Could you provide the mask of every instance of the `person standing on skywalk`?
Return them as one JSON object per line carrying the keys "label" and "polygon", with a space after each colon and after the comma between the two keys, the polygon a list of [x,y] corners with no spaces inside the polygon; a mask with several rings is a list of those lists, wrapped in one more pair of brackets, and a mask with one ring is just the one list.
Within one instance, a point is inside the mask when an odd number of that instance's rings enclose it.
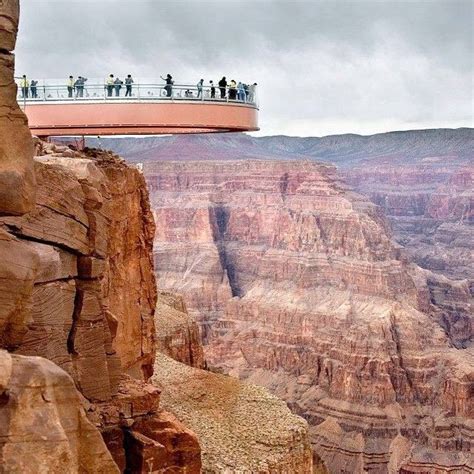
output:
{"label": "person standing on skywalk", "polygon": [[131,97],[132,95],[132,85],[134,82],[131,75],[129,73],[125,79],[126,90],[125,97]]}

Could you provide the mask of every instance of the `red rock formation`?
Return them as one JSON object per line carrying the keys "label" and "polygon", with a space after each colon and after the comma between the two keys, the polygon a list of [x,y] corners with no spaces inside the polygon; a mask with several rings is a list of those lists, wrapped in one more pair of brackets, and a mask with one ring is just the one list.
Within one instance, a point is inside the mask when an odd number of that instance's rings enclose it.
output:
{"label": "red rock formation", "polygon": [[[79,394],[72,379],[55,364],[42,358],[12,355],[0,349],[0,471],[5,472],[95,472],[114,473],[118,470],[98,431],[86,417]],[[45,284],[40,292],[35,292],[34,281],[44,283],[58,275],[76,271],[74,257],[65,257],[61,250],[16,238],[0,223],[0,347],[12,350],[19,347],[30,330],[33,315],[56,326],[55,335],[59,334],[64,325],[63,314],[58,314],[56,305],[64,305],[65,315],[71,307],[72,284],[59,282],[53,291]],[[13,50],[16,38],[19,5],[17,0],[7,0],[0,3],[0,102],[2,106],[0,114],[0,215],[21,215],[33,210],[36,188],[33,167],[33,143],[24,116],[20,111],[16,102],[16,88],[13,78]],[[45,312],[43,302],[36,307],[33,300],[43,301],[50,298],[50,312]],[[63,342],[53,337],[50,347]],[[58,354],[62,351],[56,347],[52,352]],[[40,338],[45,333],[37,327]],[[59,316],[57,322],[53,321],[55,315]]]}
{"label": "red rock formation", "polygon": [[153,386],[130,378],[124,377],[120,383],[117,395],[107,402],[88,405],[88,416],[100,429],[106,443],[115,461],[122,472],[126,468],[131,472],[160,472],[169,471],[181,473],[199,473],[201,465],[201,449],[196,435],[188,429],[172,415],[160,408],[160,390]]}
{"label": "red rock formation", "polygon": [[474,376],[471,349],[456,349],[440,324],[441,309],[432,304],[426,276],[418,267],[409,264],[393,241],[378,209],[339,183],[331,166],[305,162],[230,161],[226,162],[157,162],[144,165],[158,228],[155,240],[155,264],[161,286],[184,294],[189,311],[202,323],[207,344],[205,349],[208,362],[244,379],[263,385],[289,402],[291,408],[310,422],[315,453],[331,472],[394,471],[416,472],[420,467],[445,472],[454,468],[473,470],[471,450],[473,406],[471,393]]}
{"label": "red rock formation", "polygon": [[55,364],[42,358],[12,355],[0,349],[0,472],[91,472],[115,473],[119,472],[98,431],[88,419],[82,407],[80,397],[70,377]]}
{"label": "red rock formation", "polygon": [[[91,152],[87,155],[74,152],[67,148],[38,143],[37,150],[43,154],[35,159],[38,188],[36,208],[25,215],[0,218],[1,251],[9,257],[0,263],[0,275],[7,279],[0,286],[0,297],[6,304],[2,310],[0,338],[1,344],[18,354],[41,356],[50,360],[69,373],[84,398],[88,416],[101,431],[117,465],[137,472],[170,468],[180,472],[200,472],[200,448],[196,437],[176,420],[159,408],[159,391],[145,382],[152,373],[155,351],[153,318],[156,304],[156,291],[151,252],[154,227],[143,177],[138,171],[111,154]],[[117,468],[93,425],[84,423],[72,428],[75,437],[87,436],[87,429],[93,430],[100,444],[90,446],[84,456],[103,450],[104,465],[98,457],[95,472],[115,472]],[[12,404],[0,408],[5,417],[16,416]],[[84,412],[80,405],[71,401],[71,413]],[[15,431],[4,433],[14,449]],[[44,459],[45,466],[55,466],[55,455]],[[37,455],[43,457],[40,442]]]}
{"label": "red rock formation", "polygon": [[205,364],[200,332],[197,323],[188,313],[182,297],[171,293],[163,292],[159,293],[155,316],[156,332],[157,351],[167,355],[177,361],[195,368],[205,368]]}
{"label": "red rock formation", "polygon": [[16,85],[14,81],[14,57],[12,53],[15,47],[19,16],[19,0],[7,0],[0,3],[0,146],[0,215],[20,215],[33,209],[35,196],[35,181],[33,167],[33,149],[31,137],[27,124],[26,116],[21,112],[16,101]]}
{"label": "red rock formation", "polygon": [[473,203],[474,199],[474,167],[457,163],[440,164],[441,158],[434,159],[418,164],[393,165],[372,163],[371,167],[361,166],[345,171],[347,181],[383,208],[389,219],[394,231],[395,236],[404,246],[411,259],[423,267],[440,273],[452,279],[461,279],[466,278],[474,281],[474,274],[470,263],[473,247],[474,235],[470,224],[474,221]]}

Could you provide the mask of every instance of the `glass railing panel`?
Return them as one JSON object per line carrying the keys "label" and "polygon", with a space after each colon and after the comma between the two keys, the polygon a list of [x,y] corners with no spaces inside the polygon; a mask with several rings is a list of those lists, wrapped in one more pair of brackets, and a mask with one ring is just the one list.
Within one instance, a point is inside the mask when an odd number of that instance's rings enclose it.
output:
{"label": "glass railing panel", "polygon": [[116,101],[153,101],[157,100],[170,101],[190,101],[242,103],[257,106],[257,89],[253,86],[232,88],[228,87],[223,90],[217,85],[213,87],[207,84],[200,85],[178,84],[169,85],[161,83],[136,81],[132,84],[109,84],[100,79],[88,80],[82,85],[69,86],[58,79],[39,81],[36,87],[21,88],[21,80],[18,89],[18,102],[37,102],[44,101],[49,102]]}

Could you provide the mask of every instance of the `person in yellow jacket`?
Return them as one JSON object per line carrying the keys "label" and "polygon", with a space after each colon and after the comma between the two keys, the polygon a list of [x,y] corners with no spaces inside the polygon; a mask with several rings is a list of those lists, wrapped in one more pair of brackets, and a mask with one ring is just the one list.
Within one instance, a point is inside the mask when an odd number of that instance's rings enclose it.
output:
{"label": "person in yellow jacket", "polygon": [[74,77],[71,75],[68,80],[67,83],[68,97],[71,98],[73,97],[74,87],[75,89],[75,84]]}
{"label": "person in yellow jacket", "polygon": [[111,97],[114,89],[115,80],[113,74],[110,74],[107,80],[106,81],[107,96],[110,97]]}
{"label": "person in yellow jacket", "polygon": [[22,98],[28,98],[29,82],[27,79],[26,75],[23,75],[20,81],[20,86],[22,93]]}

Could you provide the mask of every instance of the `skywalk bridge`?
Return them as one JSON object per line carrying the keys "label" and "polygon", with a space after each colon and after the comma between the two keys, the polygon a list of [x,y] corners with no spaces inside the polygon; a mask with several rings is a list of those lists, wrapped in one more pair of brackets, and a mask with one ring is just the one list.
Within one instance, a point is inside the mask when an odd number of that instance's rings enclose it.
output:
{"label": "skywalk bridge", "polygon": [[250,91],[239,99],[227,88],[222,99],[220,87],[215,86],[215,96],[211,91],[211,87],[203,85],[201,92],[196,85],[172,85],[170,89],[166,84],[133,83],[130,95],[126,96],[126,85],[116,91],[115,85],[111,91],[106,84],[86,82],[84,89],[76,88],[72,91],[65,85],[53,84],[46,82],[37,85],[35,90],[18,88],[18,103],[27,115],[31,132],[39,137],[62,136],[135,135],[258,131],[258,107],[256,91]]}

